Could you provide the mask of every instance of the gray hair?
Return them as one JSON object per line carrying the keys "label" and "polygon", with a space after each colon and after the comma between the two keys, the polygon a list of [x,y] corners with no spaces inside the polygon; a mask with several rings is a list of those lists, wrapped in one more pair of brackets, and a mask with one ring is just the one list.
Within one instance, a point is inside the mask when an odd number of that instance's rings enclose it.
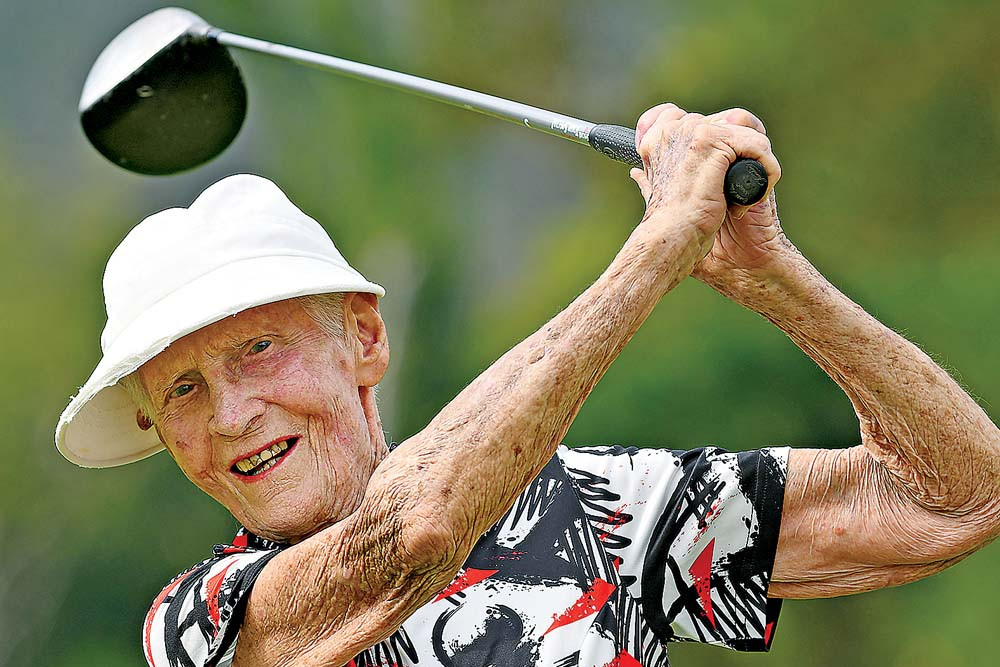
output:
{"label": "gray hair", "polygon": [[[292,299],[301,305],[322,330],[335,339],[342,339],[346,336],[343,324],[343,306],[344,294],[339,292],[303,296]],[[139,373],[135,371],[117,381],[141,413],[152,423],[155,412],[151,397],[142,384]]]}

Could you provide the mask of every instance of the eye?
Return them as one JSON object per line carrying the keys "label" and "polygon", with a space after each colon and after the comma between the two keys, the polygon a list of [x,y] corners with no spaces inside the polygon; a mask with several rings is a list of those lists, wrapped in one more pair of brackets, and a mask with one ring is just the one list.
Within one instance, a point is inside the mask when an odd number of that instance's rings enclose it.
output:
{"label": "eye", "polygon": [[271,341],[267,340],[262,340],[257,342],[252,345],[249,351],[250,354],[258,354],[264,351],[271,345]]}
{"label": "eye", "polygon": [[170,394],[170,398],[179,398],[191,392],[194,388],[194,384],[181,384],[176,387]]}

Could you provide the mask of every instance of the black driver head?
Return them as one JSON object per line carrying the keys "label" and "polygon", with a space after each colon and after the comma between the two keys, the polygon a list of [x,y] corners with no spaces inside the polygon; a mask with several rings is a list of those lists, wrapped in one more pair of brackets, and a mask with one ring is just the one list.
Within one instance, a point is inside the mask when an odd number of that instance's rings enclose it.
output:
{"label": "black driver head", "polygon": [[119,166],[142,174],[161,175],[188,170],[206,162],[221,153],[235,138],[245,118],[247,103],[247,94],[239,68],[226,49],[211,36],[211,27],[193,13],[178,8],[165,8],[143,17],[124,30],[104,49],[88,75],[80,102],[81,121],[87,137],[100,153]]}

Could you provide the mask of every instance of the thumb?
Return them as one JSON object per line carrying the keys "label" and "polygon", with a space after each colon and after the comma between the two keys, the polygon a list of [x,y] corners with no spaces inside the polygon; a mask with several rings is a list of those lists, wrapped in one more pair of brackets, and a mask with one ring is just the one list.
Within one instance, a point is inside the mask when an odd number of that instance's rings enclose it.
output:
{"label": "thumb", "polygon": [[636,168],[632,168],[629,173],[630,178],[635,181],[639,188],[644,201],[648,204],[650,191],[650,183],[643,169]]}

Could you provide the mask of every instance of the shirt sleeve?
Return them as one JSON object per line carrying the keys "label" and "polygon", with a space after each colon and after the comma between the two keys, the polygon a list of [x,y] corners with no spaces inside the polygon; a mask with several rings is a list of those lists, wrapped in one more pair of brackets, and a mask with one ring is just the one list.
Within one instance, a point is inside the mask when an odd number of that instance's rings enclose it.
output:
{"label": "shirt sleeve", "polygon": [[268,561],[280,551],[275,550],[245,550],[233,553],[222,552],[175,577],[155,599],[145,619],[142,638],[145,657],[150,667],[223,667],[231,662],[238,632],[253,583]]}
{"label": "shirt sleeve", "polygon": [[561,461],[577,485],[578,493],[590,521],[618,569],[624,585],[640,603],[645,620],[660,639],[667,641],[697,641],[740,650],[760,651],[769,649],[782,601],[767,597],[779,532],[789,448],[774,448],[732,453],[713,447],[681,451],[610,446],[558,450]]}

